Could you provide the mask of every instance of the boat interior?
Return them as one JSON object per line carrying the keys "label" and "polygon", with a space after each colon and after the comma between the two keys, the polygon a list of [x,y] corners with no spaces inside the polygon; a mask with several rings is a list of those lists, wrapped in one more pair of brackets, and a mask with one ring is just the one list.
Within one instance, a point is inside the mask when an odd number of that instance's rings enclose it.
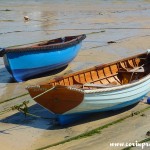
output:
{"label": "boat interior", "polygon": [[66,42],[68,42],[78,37],[76,36],[67,36],[69,37],[65,37],[51,40],[40,43],[34,46],[43,46],[55,44],[60,44]]}
{"label": "boat interior", "polygon": [[70,75],[63,77],[57,78],[49,82],[49,84],[52,84],[53,86],[58,85],[68,86],[77,88],[86,89],[91,89],[104,88],[113,87],[126,84],[129,84],[137,81],[150,73],[150,69],[149,71],[148,66],[149,65],[148,61],[150,58],[150,56],[146,54],[141,54],[143,55],[137,55],[136,57],[132,57],[111,63],[106,65],[102,65],[96,66],[92,68],[86,70],[80,71]]}
{"label": "boat interior", "polygon": [[67,37],[59,38],[51,40],[46,41],[42,41],[35,44],[35,43],[26,44],[22,45],[13,46],[8,49],[22,48],[33,48],[37,47],[50,45],[55,44],[60,44],[66,42],[72,41],[72,40],[77,38],[79,36],[69,36]]}

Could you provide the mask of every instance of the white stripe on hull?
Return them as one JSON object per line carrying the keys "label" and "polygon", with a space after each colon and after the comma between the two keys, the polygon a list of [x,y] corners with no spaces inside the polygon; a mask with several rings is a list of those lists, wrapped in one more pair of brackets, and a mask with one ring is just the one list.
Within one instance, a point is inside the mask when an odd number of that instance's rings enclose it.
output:
{"label": "white stripe on hull", "polygon": [[[84,99],[80,105],[79,105],[75,108],[65,113],[65,114],[78,113],[88,111],[92,111],[96,110],[105,109],[109,107],[115,106],[122,103],[128,102],[133,100],[138,99],[140,100],[141,97],[147,94],[150,90],[150,80],[149,78],[150,76],[146,76],[148,77],[142,79],[143,81],[142,83],[140,80],[138,85],[137,83],[139,82],[129,84],[127,84],[131,86],[123,85],[125,86],[120,86],[121,88],[118,87],[113,90],[103,91],[104,90],[100,91],[99,88],[96,92],[92,92],[89,90],[88,89],[89,93],[87,92],[84,93]],[[98,91],[99,89],[99,93]],[[123,88],[124,87],[126,88]]]}

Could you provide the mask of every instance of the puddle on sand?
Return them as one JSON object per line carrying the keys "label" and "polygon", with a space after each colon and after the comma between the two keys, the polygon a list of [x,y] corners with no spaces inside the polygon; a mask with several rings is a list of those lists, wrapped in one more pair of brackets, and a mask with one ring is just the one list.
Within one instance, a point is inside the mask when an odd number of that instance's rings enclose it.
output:
{"label": "puddle on sand", "polygon": [[25,89],[25,85],[22,83],[8,83],[10,84],[1,83],[0,86],[0,102],[2,102],[9,99],[16,97],[23,94],[27,93],[27,91]]}
{"label": "puddle on sand", "polygon": [[[85,51],[93,47],[98,47],[98,49],[102,49],[103,45],[107,44],[108,41],[112,40],[114,41],[128,37],[134,36],[138,36],[138,34],[141,34],[139,30],[118,30],[108,29],[111,27],[144,27],[144,22],[140,22],[140,18],[148,18],[150,13],[149,12],[150,1],[136,1],[133,6],[129,4],[134,3],[130,1],[107,0],[109,1],[101,0],[102,1],[96,0],[92,0],[82,1],[78,0],[76,1],[58,0],[54,1],[44,0],[43,1],[33,0],[27,1],[19,0],[9,1],[1,0],[0,11],[0,47],[5,47],[36,42],[54,38],[61,37],[69,35],[74,35],[86,33],[92,33],[94,34],[89,34],[85,40],[90,42],[84,42],[81,51],[84,49]],[[0,58],[0,97],[2,100],[19,94],[25,91],[22,87],[20,89],[20,84],[15,83],[11,76],[7,71],[4,66],[2,58]],[[90,61],[82,63],[82,60],[77,62],[73,62],[70,72],[72,72],[96,65],[97,65],[97,61]],[[24,16],[29,16],[30,20],[27,22],[24,21]],[[150,24],[149,20],[145,20],[145,25]],[[102,28],[106,28],[104,31],[96,34],[99,30],[102,31]],[[144,35],[147,31],[146,29],[144,32],[142,31]],[[93,29],[99,29],[98,31]]]}

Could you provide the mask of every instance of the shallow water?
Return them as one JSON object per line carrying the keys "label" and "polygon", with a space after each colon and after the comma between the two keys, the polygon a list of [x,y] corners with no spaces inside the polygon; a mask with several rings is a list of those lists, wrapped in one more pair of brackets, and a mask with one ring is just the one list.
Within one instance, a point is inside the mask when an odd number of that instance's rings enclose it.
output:
{"label": "shallow water", "polygon": [[[139,16],[141,17],[150,16],[148,12],[149,7],[150,3],[147,1],[141,2],[140,0],[135,3],[131,1],[105,0],[98,1],[98,0],[79,1],[79,0],[75,1],[71,0],[72,1],[64,0],[42,0],[44,1],[34,0],[27,1],[19,0],[9,1],[1,0],[0,11],[0,47],[6,47],[21,44],[30,43],[47,39],[69,35],[84,33],[88,33],[92,32],[84,29],[91,29],[93,30],[102,28],[119,27],[135,27],[141,27],[141,22],[134,22],[131,20]],[[24,22],[23,16],[28,16],[31,20],[27,22]],[[132,11],[132,16],[126,21],[122,20],[128,17]],[[114,36],[122,36],[118,34]],[[69,28],[71,30],[65,30]],[[113,7],[111,8],[111,4]]]}
{"label": "shallow water", "polygon": [[[93,50],[102,51],[109,56],[111,61],[112,56],[119,56],[123,57],[129,54],[129,50],[125,47],[121,47],[121,50],[116,50],[106,43],[109,41],[115,41],[120,42],[132,37],[144,36],[150,34],[150,20],[147,18],[150,18],[150,0],[137,0],[136,2],[133,0],[88,0],[84,1],[76,0],[78,1],[70,0],[26,0],[28,1],[20,0],[16,0],[12,1],[8,0],[0,0],[0,47],[7,47],[16,45],[25,44],[71,35],[83,34],[87,34],[87,38],[84,40],[82,48],[79,54],[75,60],[71,64],[71,71],[79,70],[102,62],[109,59],[104,57],[100,59],[96,57],[94,60],[95,55]],[[9,86],[13,87],[12,90],[18,88],[19,84],[15,84],[11,76],[7,71],[4,66],[2,58],[0,58],[0,88],[8,89],[8,92],[5,93],[1,90],[0,94],[2,99],[2,97],[7,97],[7,94],[10,90]],[[24,20],[24,16],[29,16],[30,20],[26,22]],[[85,60],[86,55],[90,55],[94,59],[88,58],[90,59]],[[102,48],[108,47],[104,52]],[[136,50],[140,52],[140,48]],[[12,95],[17,92],[15,91]]]}
{"label": "shallow water", "polygon": [[[107,63],[117,59],[145,51],[150,46],[150,0],[81,0],[25,0],[0,0],[0,47],[7,47],[16,45],[25,44],[66,36],[68,35],[87,34],[87,38],[83,41],[83,45],[77,57],[70,63],[68,67],[62,70],[59,75],[69,73],[103,63]],[[49,144],[65,139],[68,135],[73,136],[70,132],[70,128],[64,130],[62,129],[52,129],[51,126],[52,122],[48,120],[37,119],[28,117],[25,120],[21,113],[10,112],[10,113],[4,115],[4,118],[1,123],[1,138],[3,149],[19,149],[17,148],[26,149],[36,149]],[[36,84],[36,82],[50,79],[49,73],[48,76],[37,79],[33,79],[23,83],[15,83],[11,76],[5,68],[2,58],[0,58],[0,102],[28,93],[25,89],[27,84]],[[22,103],[25,100],[30,100],[29,94],[0,105],[0,110],[2,110],[13,105]],[[30,106],[31,113],[45,117],[51,117],[47,110],[37,105]],[[80,134],[81,131],[87,132],[91,128],[89,123],[89,128],[84,121],[83,126],[78,126],[79,130],[73,129],[74,133]],[[29,16],[30,20],[27,22],[24,21],[24,16]],[[108,44],[107,41],[117,41],[113,44]],[[34,104],[34,102],[30,101],[30,105]],[[92,128],[96,126],[92,124]]]}

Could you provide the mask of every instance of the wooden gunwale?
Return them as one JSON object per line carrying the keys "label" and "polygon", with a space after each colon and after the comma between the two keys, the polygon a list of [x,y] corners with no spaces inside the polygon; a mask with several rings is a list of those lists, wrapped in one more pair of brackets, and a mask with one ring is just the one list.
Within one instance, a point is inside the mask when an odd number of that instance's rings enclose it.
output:
{"label": "wooden gunwale", "polygon": [[[92,79],[93,76],[89,77],[90,79],[91,77],[91,83],[93,83],[97,81],[103,82],[101,81],[104,79],[108,79],[109,77],[113,77],[115,81],[116,80],[120,85],[120,82],[117,77],[117,72],[113,73],[112,66],[115,65],[116,65],[116,66],[119,71],[119,63],[121,62],[135,60],[136,58],[140,59],[140,56],[143,60],[143,57],[148,53],[142,53],[144,54],[140,54],[126,58],[116,61],[108,63],[109,64],[103,64],[89,68],[89,69],[82,70],[68,75],[66,75],[62,77],[58,77],[53,79],[46,83],[49,84],[55,84],[53,85],[61,84],[56,82],[64,82],[64,80],[68,78],[69,81],[69,78],[73,78],[71,79],[78,83],[78,81],[75,81],[74,77],[81,76],[85,76],[86,73],[90,72],[91,75],[92,71],[93,71],[97,72],[95,74],[97,73],[96,80]],[[106,72],[103,73],[104,77],[100,77],[98,73],[98,70],[104,70],[105,68],[109,68],[109,70],[110,73],[106,74],[108,75],[105,74]],[[84,77],[85,81],[84,81],[85,83],[88,82],[86,78],[87,77]],[[132,68],[135,67],[130,64]],[[136,66],[138,65],[136,64],[135,64]],[[70,81],[67,82],[70,83]],[[63,83],[64,85],[66,84],[64,83]],[[40,83],[43,84],[45,83]],[[103,84],[102,82],[101,84]],[[109,83],[109,80],[108,81]]]}
{"label": "wooden gunwale", "polygon": [[[84,35],[73,36],[69,36],[64,38],[69,38],[71,39],[64,42],[61,41],[56,43],[53,42],[52,44],[49,42],[54,41],[56,41],[60,39],[60,38],[47,41],[40,42],[36,44],[32,43],[34,44],[29,46],[27,45],[22,45],[21,47],[21,45],[17,47],[13,47],[5,48],[3,54],[4,52],[3,56],[6,53],[13,52],[17,52],[30,51],[34,51],[49,50],[64,48],[75,45],[79,43],[86,38],[86,35],[82,34]],[[48,44],[43,44],[45,43],[50,43]]]}

